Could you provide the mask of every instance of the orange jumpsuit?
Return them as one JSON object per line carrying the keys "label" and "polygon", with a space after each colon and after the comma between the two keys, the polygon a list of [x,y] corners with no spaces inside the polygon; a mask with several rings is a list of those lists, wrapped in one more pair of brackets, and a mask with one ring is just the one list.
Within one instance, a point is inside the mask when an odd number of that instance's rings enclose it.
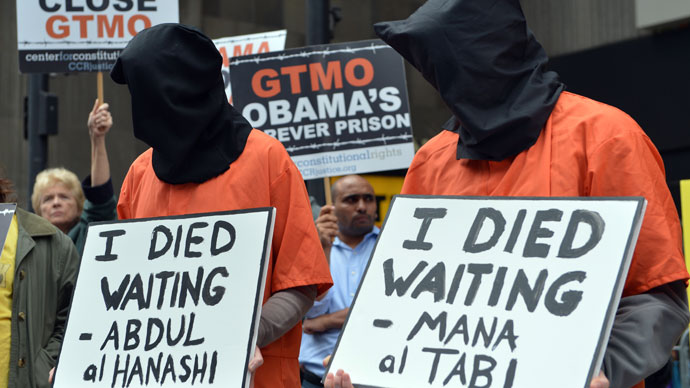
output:
{"label": "orange jumpsuit", "polygon": [[[290,159],[283,146],[276,140],[260,131],[253,130],[250,134],[243,152],[227,171],[218,176],[200,184],[191,183],[176,185],[167,184],[157,178],[151,165],[152,148],[138,157],[131,166],[122,187],[117,210],[120,219],[154,217],[272,206],[277,209],[271,252],[264,295],[264,303],[273,294],[279,291],[300,286],[317,285],[319,295],[326,291],[332,284],[330,273],[315,227],[307,194],[301,175]],[[255,388],[300,387],[298,356],[301,337],[301,324],[298,324],[280,338],[261,350],[265,363],[256,371]]]}
{"label": "orange jumpsuit", "polygon": [[[478,196],[543,196],[547,197],[580,196],[643,196],[649,201],[622,296],[636,295],[670,282],[689,279],[682,253],[681,228],[674,203],[666,186],[663,162],[655,147],[634,120],[620,110],[575,94],[563,92],[536,143],[528,149],[511,158],[501,161],[456,159],[458,133],[443,131],[419,149],[409,169],[402,190],[403,194]],[[645,386],[642,382],[635,387]]]}

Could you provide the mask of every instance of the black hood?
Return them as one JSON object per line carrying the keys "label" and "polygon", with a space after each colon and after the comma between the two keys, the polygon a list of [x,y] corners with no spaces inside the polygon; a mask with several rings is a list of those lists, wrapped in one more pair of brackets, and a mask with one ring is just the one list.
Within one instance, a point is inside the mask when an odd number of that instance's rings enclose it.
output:
{"label": "black hood", "polygon": [[377,35],[396,50],[424,76],[437,90],[455,116],[445,128],[459,133],[457,159],[501,160],[519,153],[535,143],[564,86],[555,72],[548,72],[544,69],[548,59],[543,49],[528,28],[518,0],[429,0],[406,20],[379,23],[374,26]]}
{"label": "black hood", "polygon": [[196,29],[178,24],[160,24],[139,32],[121,53],[111,72],[111,77],[115,82],[128,85],[131,97],[134,136],[153,148],[153,168],[158,178],[170,184],[201,183],[222,173],[241,155],[252,127],[227,101],[221,71],[222,58],[212,41]]}

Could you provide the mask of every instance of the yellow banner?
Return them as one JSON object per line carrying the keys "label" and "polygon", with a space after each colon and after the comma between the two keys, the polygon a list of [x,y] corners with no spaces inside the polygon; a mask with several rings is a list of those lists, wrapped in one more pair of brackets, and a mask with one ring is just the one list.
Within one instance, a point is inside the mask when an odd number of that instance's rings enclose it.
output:
{"label": "yellow banner", "polygon": [[684,249],[686,260],[686,265],[690,271],[690,266],[688,266],[688,257],[690,257],[690,179],[686,180],[681,180],[680,183],[681,211],[681,221],[683,233]]}

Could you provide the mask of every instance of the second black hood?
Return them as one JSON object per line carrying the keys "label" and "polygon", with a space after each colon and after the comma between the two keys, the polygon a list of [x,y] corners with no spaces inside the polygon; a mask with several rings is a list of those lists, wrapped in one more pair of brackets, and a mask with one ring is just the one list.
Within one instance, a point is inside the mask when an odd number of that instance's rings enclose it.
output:
{"label": "second black hood", "polygon": [[544,70],[548,59],[542,47],[527,27],[524,15],[518,0],[429,0],[406,20],[379,23],[374,26],[377,35],[396,50],[409,62],[436,88],[455,117],[445,127],[460,134],[457,159],[501,160],[519,153],[535,143],[564,86],[556,73]]}

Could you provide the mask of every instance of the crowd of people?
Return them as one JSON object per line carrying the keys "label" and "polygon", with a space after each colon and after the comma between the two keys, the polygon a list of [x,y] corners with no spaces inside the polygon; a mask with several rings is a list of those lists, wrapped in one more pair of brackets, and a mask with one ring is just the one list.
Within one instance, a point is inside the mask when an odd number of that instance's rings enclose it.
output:
{"label": "crowd of people", "polygon": [[[332,185],[333,203],[323,206],[315,220],[303,179],[280,142],[256,129],[228,102],[219,68],[222,60],[212,41],[198,30],[178,24],[162,24],[141,31],[122,52],[111,72],[112,81],[129,87],[134,135],[151,147],[132,162],[117,199],[113,190],[105,139],[113,124],[108,105],[96,100],[86,123],[91,141],[91,174],[82,180],[64,168],[47,169],[37,176],[31,200],[35,215],[18,208],[10,226],[1,256],[0,312],[0,388],[47,388],[59,353],[88,223],[271,206],[277,211],[254,359],[250,364],[254,387],[352,388],[352,380],[344,370],[325,376],[328,359],[334,348],[379,233],[374,223],[377,211],[374,189],[362,175],[344,176]],[[657,150],[638,125],[628,116],[615,108],[566,91],[557,74],[546,70],[547,56],[528,28],[518,0],[496,1],[492,6],[471,0],[429,0],[406,20],[376,24],[375,33],[396,50],[434,86],[453,114],[439,134],[419,149],[406,174],[402,194],[529,197],[642,196],[649,202],[600,373],[591,380],[591,388],[644,386],[643,379],[663,366],[690,317],[685,290],[688,278],[681,246],[680,223],[664,178],[664,168]],[[0,203],[16,201],[10,181],[0,178]]]}

